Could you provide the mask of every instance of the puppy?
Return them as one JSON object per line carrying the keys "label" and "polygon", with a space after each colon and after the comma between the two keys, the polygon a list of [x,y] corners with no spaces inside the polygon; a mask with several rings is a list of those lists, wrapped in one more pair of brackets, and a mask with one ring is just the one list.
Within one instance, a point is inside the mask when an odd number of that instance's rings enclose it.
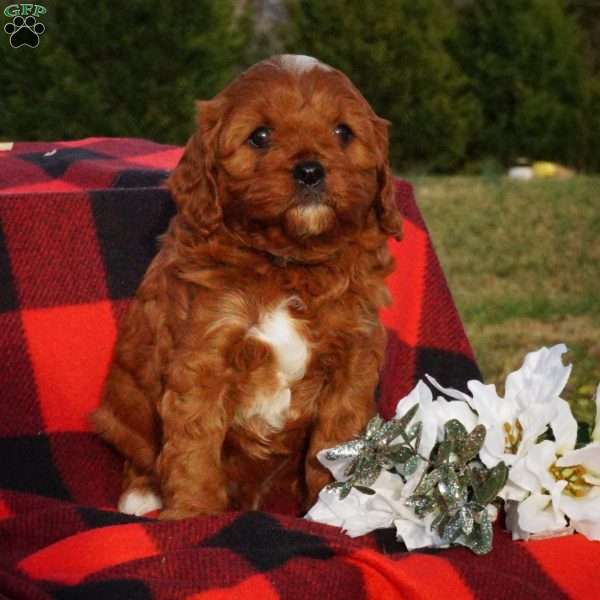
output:
{"label": "puppy", "polygon": [[389,236],[400,237],[401,219],[396,206],[387,154],[387,122],[377,116],[346,76],[314,58],[284,54],[259,63],[241,75],[212,100],[198,103],[198,126],[168,182],[177,210],[122,324],[100,407],[92,416],[93,428],[125,457],[124,486],[119,509],[136,515],[163,507],[161,517],[168,519],[263,507],[284,494],[301,510],[308,509],[330,477],[316,459],[317,452],[357,436],[375,412],[374,393],[384,353],[385,335],[377,313],[390,299],[383,280],[394,269],[387,245]]}

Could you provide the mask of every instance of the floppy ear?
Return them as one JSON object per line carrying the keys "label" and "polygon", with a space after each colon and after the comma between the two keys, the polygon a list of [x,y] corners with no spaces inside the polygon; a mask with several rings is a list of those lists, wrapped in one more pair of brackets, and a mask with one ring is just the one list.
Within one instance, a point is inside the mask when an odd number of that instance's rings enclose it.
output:
{"label": "floppy ear", "polygon": [[179,212],[187,223],[205,236],[209,236],[218,226],[222,219],[222,213],[215,173],[216,165],[215,161],[217,134],[221,119],[220,104],[218,100],[196,103],[198,114],[198,129],[189,140],[177,166],[168,179],[167,184]]}
{"label": "floppy ear", "polygon": [[375,203],[375,208],[380,228],[386,233],[398,240],[402,238],[402,218],[395,200],[395,196],[393,178],[389,163],[388,152],[388,133],[389,121],[375,116],[374,125],[379,155],[377,168],[378,186],[378,193]]}

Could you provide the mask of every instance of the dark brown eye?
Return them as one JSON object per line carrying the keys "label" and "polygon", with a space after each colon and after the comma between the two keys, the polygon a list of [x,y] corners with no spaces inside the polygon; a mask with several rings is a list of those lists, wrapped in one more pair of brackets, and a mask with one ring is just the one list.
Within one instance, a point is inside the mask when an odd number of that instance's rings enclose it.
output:
{"label": "dark brown eye", "polygon": [[268,146],[270,142],[270,138],[271,130],[265,126],[261,126],[254,130],[250,135],[248,139],[248,143],[252,146],[256,148],[264,148]]}
{"label": "dark brown eye", "polygon": [[335,127],[334,132],[340,139],[343,145],[347,144],[351,141],[354,136],[353,132],[347,124],[341,123]]}

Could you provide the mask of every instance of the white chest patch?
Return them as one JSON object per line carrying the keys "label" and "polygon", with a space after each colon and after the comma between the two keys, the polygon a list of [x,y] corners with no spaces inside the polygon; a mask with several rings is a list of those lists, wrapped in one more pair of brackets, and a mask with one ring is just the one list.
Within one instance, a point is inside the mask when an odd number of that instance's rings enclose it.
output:
{"label": "white chest patch", "polygon": [[288,309],[289,299],[280,304],[274,310],[263,315],[258,324],[249,330],[248,335],[253,336],[270,345],[274,352],[277,360],[278,370],[277,376],[280,385],[275,393],[259,394],[247,416],[259,416],[275,429],[280,429],[285,422],[289,411],[291,400],[291,385],[302,378],[305,374],[310,352],[307,342],[299,332],[296,322],[291,316]]}

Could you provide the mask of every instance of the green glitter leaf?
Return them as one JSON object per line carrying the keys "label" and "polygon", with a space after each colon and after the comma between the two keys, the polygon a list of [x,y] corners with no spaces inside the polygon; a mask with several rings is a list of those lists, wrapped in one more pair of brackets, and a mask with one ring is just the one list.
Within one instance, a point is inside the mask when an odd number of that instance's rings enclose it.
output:
{"label": "green glitter leaf", "polygon": [[480,483],[475,483],[473,486],[474,494],[476,501],[485,506],[493,501],[498,495],[506,483],[508,475],[508,468],[503,461],[488,471],[486,478]]}
{"label": "green glitter leaf", "polygon": [[368,487],[360,485],[354,485],[354,488],[358,491],[364,494],[369,495],[375,495],[376,492],[372,489]]}
{"label": "green glitter leaf", "polygon": [[383,427],[385,422],[381,416],[377,415],[371,419],[367,425],[365,432],[364,437],[366,441],[370,441],[378,438]]}
{"label": "green glitter leaf", "polygon": [[395,463],[405,463],[414,455],[414,451],[410,447],[403,444],[394,444],[387,447],[384,451],[385,457],[391,459]]}
{"label": "green glitter leaf", "polygon": [[435,458],[434,463],[437,466],[449,462],[452,451],[452,443],[448,441],[442,441],[437,446],[437,450],[435,454]]}
{"label": "green glitter leaf", "polygon": [[486,430],[485,426],[480,424],[475,427],[465,438],[460,440],[458,448],[456,449],[459,456],[463,463],[467,463],[474,459],[479,453],[485,440],[486,434]]}

